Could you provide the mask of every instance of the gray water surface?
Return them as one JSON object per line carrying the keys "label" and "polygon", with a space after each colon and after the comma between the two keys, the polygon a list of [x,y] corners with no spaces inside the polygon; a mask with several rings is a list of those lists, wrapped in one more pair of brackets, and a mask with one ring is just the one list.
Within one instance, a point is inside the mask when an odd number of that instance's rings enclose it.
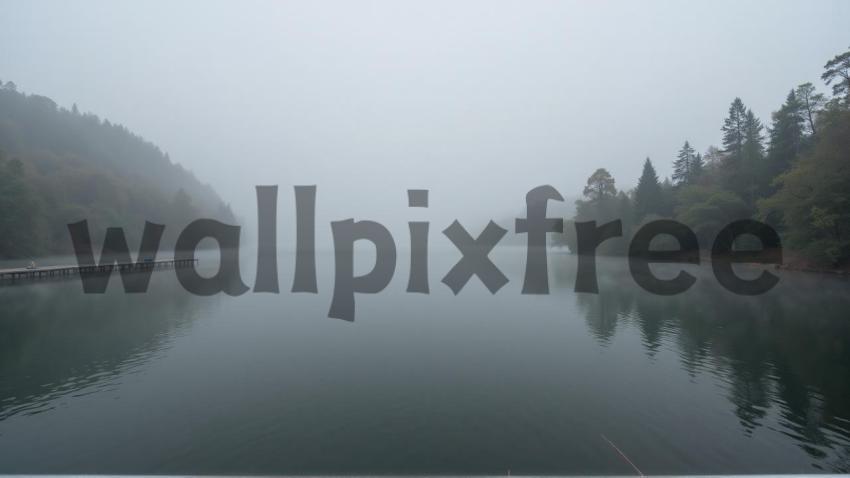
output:
{"label": "gray water surface", "polygon": [[[106,295],[85,295],[77,280],[0,287],[0,473],[306,473],[637,474],[615,446],[644,473],[801,473],[850,471],[850,282],[816,275],[786,275],[772,292],[758,297],[739,297],[720,288],[707,268],[699,269],[697,285],[681,296],[657,297],[643,291],[632,281],[625,260],[599,258],[600,294],[574,294],[575,257],[555,253],[550,259],[551,295],[520,295],[525,251],[505,249],[493,255],[511,282],[493,296],[474,277],[456,297],[439,280],[459,257],[452,253],[431,254],[431,294],[407,294],[403,252],[391,286],[376,296],[357,296],[357,317],[353,323],[327,318],[332,286],[332,257],[320,258],[320,294],[290,294],[289,258],[282,254],[281,294],[197,297],[182,291],[172,271],[156,272],[148,294],[124,295],[115,276]],[[245,269],[242,277],[250,286],[254,273]]]}

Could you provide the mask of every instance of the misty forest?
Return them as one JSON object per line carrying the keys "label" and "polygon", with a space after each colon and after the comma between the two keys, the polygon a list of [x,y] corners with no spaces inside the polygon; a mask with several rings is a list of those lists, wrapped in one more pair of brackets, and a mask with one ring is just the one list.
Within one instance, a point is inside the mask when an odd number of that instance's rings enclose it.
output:
{"label": "misty forest", "polygon": [[[605,222],[617,219],[623,220],[623,237],[601,243],[600,253],[626,254],[631,233],[647,222],[660,218],[672,218],[694,228],[702,248],[709,248],[718,230],[735,219],[754,218],[770,224],[780,233],[788,260],[800,266],[835,267],[845,266],[850,258],[850,50],[827,61],[821,80],[832,90],[830,96],[821,92],[810,82],[791,89],[767,126],[748,109],[741,98],[734,98],[721,127],[722,146],[708,146],[703,154],[686,139],[673,162],[673,177],[659,179],[651,159],[646,157],[636,188],[618,191],[613,176],[604,168],[599,168],[589,177],[581,199],[576,202],[575,220]],[[560,241],[575,251],[575,229],[568,224]]]}
{"label": "misty forest", "polygon": [[[686,139],[676,157],[663,160],[673,162],[672,177],[660,179],[650,158],[646,158],[635,189],[618,189],[612,175],[602,166],[591,175],[576,206],[574,221],[623,221],[623,237],[604,242],[598,251],[603,254],[625,254],[632,233],[645,223],[660,218],[672,218],[692,227],[704,248],[709,247],[718,230],[735,219],[753,218],[766,222],[780,232],[789,262],[820,267],[844,267],[850,262],[850,80],[850,50],[827,61],[821,79],[830,93],[825,93],[809,82],[790,89],[787,96],[766,125],[738,98],[733,99],[721,127],[722,145],[707,147],[703,153]],[[227,222],[236,221],[230,209],[209,186],[203,184],[154,145],[120,126],[90,113],[80,113],[74,104],[70,110],[59,107],[46,96],[23,94],[12,81],[4,83],[0,94],[0,258],[22,258],[71,252],[66,225],[86,218],[95,232],[110,226],[125,226],[132,241],[138,237],[145,220],[178,227],[166,227],[165,244],[173,244],[176,229],[198,217],[211,217]],[[575,250],[575,229],[569,222],[556,242]]]}
{"label": "misty forest", "polygon": [[850,473],[850,0],[728,2],[615,1],[311,2],[0,0],[0,419],[0,475],[213,476],[753,476]]}
{"label": "misty forest", "polygon": [[130,132],[124,127],[90,113],[81,113],[75,104],[70,110],[59,107],[47,97],[19,92],[14,82],[8,80],[0,90],[0,258],[28,258],[54,254],[70,254],[71,245],[66,224],[86,219],[96,242],[109,226],[125,227],[130,241],[137,240],[146,220],[165,225],[164,244],[173,244],[179,228],[200,217],[215,218],[225,222],[235,222],[231,210],[210,187],[199,182],[192,173],[175,163],[155,145]]}

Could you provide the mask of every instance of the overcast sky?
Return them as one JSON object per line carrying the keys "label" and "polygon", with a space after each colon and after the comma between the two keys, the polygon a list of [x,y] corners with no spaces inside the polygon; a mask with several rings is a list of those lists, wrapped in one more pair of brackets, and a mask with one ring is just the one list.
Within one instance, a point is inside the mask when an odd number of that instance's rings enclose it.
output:
{"label": "overcast sky", "polygon": [[[41,94],[123,124],[152,141],[214,188],[245,217],[254,217],[254,184],[280,184],[282,209],[291,207],[292,184],[318,184],[320,209],[333,217],[377,218],[401,213],[405,220],[445,215],[471,220],[508,217],[524,208],[524,192],[537,185],[551,183],[566,196],[577,197],[588,175],[597,167],[608,167],[620,186],[633,187],[645,157],[650,155],[662,177],[670,174],[670,162],[686,138],[700,151],[720,141],[720,127],[731,99],[739,95],[766,124],[791,87],[809,80],[826,92],[819,79],[824,62],[850,46],[850,1],[747,2],[693,1],[645,2],[559,1],[473,2],[242,1],[238,2],[0,1],[0,79],[15,81],[23,91]],[[431,211],[407,210],[406,188],[431,188]]]}

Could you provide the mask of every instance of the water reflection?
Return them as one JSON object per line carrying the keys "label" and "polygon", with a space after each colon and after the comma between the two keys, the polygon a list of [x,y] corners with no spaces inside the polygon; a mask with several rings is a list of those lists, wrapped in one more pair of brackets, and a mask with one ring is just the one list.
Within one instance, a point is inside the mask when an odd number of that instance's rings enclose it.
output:
{"label": "water reflection", "polygon": [[125,295],[115,286],[106,295],[83,295],[78,281],[67,281],[62,283],[36,284],[0,288],[0,407],[0,421],[18,414],[32,415],[42,413],[55,407],[55,399],[64,396],[75,397],[109,390],[121,376],[130,373],[168,347],[171,339],[200,314],[192,296],[174,287],[162,288],[149,294]]}
{"label": "water reflection", "polygon": [[[639,330],[644,351],[650,358],[665,347],[678,353],[682,368],[692,375],[711,374],[723,380],[744,434],[751,435],[756,428],[768,425],[764,419],[774,407],[780,416],[778,432],[792,439],[811,457],[815,468],[836,472],[850,472],[850,314],[850,283],[843,279],[814,275],[787,273],[777,288],[765,295],[756,297],[736,296],[723,289],[704,268],[689,269],[699,279],[690,291],[676,296],[660,298],[637,287],[623,266],[602,260],[600,267],[600,294],[578,294],[577,302],[584,315],[588,329],[602,347],[616,337],[619,327],[630,325]],[[555,275],[562,287],[571,287],[570,269],[565,268]],[[664,266],[658,266],[659,273],[664,275]]]}
{"label": "water reflection", "polygon": [[[0,288],[0,472],[276,474],[404,473],[535,474],[627,474],[633,471],[601,436],[608,437],[647,473],[693,473],[850,471],[850,322],[846,318],[850,297],[848,283],[819,276],[788,275],[771,294],[741,298],[719,287],[708,269],[693,270],[699,281],[685,295],[657,297],[636,287],[623,260],[599,259],[599,294],[573,294],[575,260],[553,253],[551,295],[521,295],[525,250],[493,254],[511,282],[494,296],[474,278],[458,296],[432,279],[431,295],[405,293],[406,270],[397,270],[395,282],[378,296],[359,296],[356,323],[327,319],[333,275],[320,276],[320,294],[246,294],[242,296],[195,297],[182,290],[171,272],[156,273],[149,294],[123,295],[116,279],[106,295],[84,295],[78,281]],[[458,256],[433,254],[433,274],[449,270]],[[332,257],[320,256],[319,271],[332,272]]]}

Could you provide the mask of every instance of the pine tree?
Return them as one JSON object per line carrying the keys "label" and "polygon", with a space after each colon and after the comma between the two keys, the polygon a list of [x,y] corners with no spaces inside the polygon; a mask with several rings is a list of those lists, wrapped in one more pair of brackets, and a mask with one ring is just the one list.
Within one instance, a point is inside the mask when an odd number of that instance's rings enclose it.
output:
{"label": "pine tree", "polygon": [[761,121],[756,117],[752,111],[748,109],[745,116],[744,129],[744,142],[742,150],[746,159],[754,159],[759,158],[764,154],[763,135],[763,127]]}
{"label": "pine tree", "polygon": [[740,98],[735,98],[729,109],[729,116],[724,120],[723,131],[724,160],[721,166],[722,173],[721,178],[722,186],[746,200],[751,206],[755,203],[759,172],[762,167],[764,150],[763,141],[763,127],[752,111],[746,108]]}
{"label": "pine tree", "polygon": [[768,157],[768,165],[767,172],[770,179],[787,169],[800,152],[803,140],[803,127],[804,121],[803,108],[798,99],[795,91],[791,90],[786,99],[785,103],[772,116],[772,125],[769,131]]}
{"label": "pine tree", "polygon": [[813,136],[817,134],[815,120],[816,116],[820,113],[826,103],[826,97],[821,93],[817,93],[814,87],[811,83],[805,83],[798,86],[795,91],[796,98],[800,105],[805,121],[805,134]]}
{"label": "pine tree", "polygon": [[694,156],[694,150],[690,145],[688,141],[686,141],[680,150],[676,159],[673,164],[674,169],[672,177],[675,184],[689,184],[692,179],[692,171],[691,169]]}
{"label": "pine tree", "polygon": [[745,125],[747,113],[744,105],[741,99],[736,97],[730,106],[728,117],[724,120],[724,124],[722,128],[723,136],[723,144],[725,152],[739,157],[742,152],[745,139]]}
{"label": "pine tree", "polygon": [[824,69],[826,70],[821,77],[824,82],[828,85],[832,84],[833,93],[836,97],[845,96],[845,101],[850,105],[850,49],[848,51],[835,56],[834,58],[825,64]]}
{"label": "pine tree", "polygon": [[635,200],[634,209],[636,222],[638,222],[646,216],[650,214],[662,214],[663,202],[661,186],[656,172],[649,158],[646,158],[641,175],[635,190]]}
{"label": "pine tree", "polygon": [[702,175],[704,171],[704,162],[701,154],[697,152],[692,161],[690,168],[690,172],[691,176],[690,181],[691,184],[697,182]]}
{"label": "pine tree", "polygon": [[744,134],[744,141],[740,163],[741,184],[744,188],[737,191],[741,197],[745,199],[751,207],[755,206],[756,197],[766,183],[765,179],[767,174],[764,170],[764,162],[763,127],[759,119],[755,117],[754,113],[748,109],[745,117]]}

